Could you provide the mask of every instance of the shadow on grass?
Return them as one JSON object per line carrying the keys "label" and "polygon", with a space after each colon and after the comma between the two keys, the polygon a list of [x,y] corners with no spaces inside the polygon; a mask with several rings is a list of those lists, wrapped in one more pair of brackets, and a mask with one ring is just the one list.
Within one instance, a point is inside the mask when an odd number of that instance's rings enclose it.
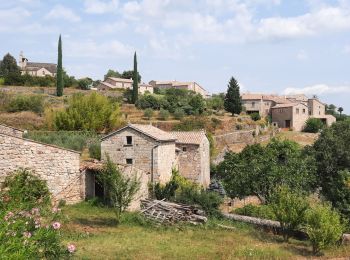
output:
{"label": "shadow on grass", "polygon": [[74,221],[74,223],[86,226],[95,227],[116,227],[118,223],[117,222],[115,218],[94,218],[90,219],[82,218],[76,218]]}

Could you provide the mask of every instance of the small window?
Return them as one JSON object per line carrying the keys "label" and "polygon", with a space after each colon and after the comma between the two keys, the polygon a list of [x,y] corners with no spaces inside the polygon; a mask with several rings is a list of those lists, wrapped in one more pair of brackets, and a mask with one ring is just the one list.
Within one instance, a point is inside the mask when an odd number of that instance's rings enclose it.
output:
{"label": "small window", "polygon": [[131,165],[133,164],[133,159],[126,159],[126,164]]}
{"label": "small window", "polygon": [[126,137],[127,145],[132,145],[133,144],[132,141],[132,136],[128,136]]}
{"label": "small window", "polygon": [[252,107],[255,107],[255,102],[252,102]]}
{"label": "small window", "polygon": [[299,114],[299,108],[296,108],[296,114]]}
{"label": "small window", "polygon": [[306,112],[306,109],[303,109],[303,114],[307,113]]}
{"label": "small window", "polygon": [[183,147],[182,150],[184,152],[188,151],[187,150],[187,147]]}

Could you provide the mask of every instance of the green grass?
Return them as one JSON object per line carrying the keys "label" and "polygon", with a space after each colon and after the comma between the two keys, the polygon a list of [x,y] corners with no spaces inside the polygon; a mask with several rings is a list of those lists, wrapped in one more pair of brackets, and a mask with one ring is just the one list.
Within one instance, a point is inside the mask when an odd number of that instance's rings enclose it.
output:
{"label": "green grass", "polygon": [[[204,226],[154,227],[146,222],[136,213],[130,213],[124,214],[123,221],[119,226],[115,226],[114,214],[111,209],[93,206],[87,202],[72,206],[66,206],[62,212],[67,216],[63,231],[64,243],[74,243],[77,247],[76,259],[238,259],[246,258],[259,259],[292,259],[306,257],[311,257],[311,249],[306,242],[293,240],[288,243],[283,243],[280,237],[254,229],[250,226],[244,224],[218,220],[211,220]],[[326,252],[325,257],[337,257],[350,255],[350,247],[341,247]],[[219,223],[228,226],[234,227],[234,230],[229,230],[218,227]]]}
{"label": "green grass", "polygon": [[4,85],[4,78],[1,78],[0,76],[0,86]]}

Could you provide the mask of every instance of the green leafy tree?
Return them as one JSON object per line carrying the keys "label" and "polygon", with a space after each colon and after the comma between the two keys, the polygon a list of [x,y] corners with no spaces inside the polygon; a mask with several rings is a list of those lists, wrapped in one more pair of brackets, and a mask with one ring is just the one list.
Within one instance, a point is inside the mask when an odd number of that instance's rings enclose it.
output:
{"label": "green leafy tree", "polygon": [[250,114],[251,119],[255,121],[257,121],[261,119],[261,117],[259,113],[254,113]]}
{"label": "green leafy tree", "polygon": [[307,211],[306,218],[306,225],[305,230],[308,236],[310,241],[315,255],[320,253],[324,249],[332,245],[336,244],[336,242],[340,240],[344,227],[341,222],[341,217],[337,212],[332,209],[330,205],[323,205],[317,204]]}
{"label": "green leafy tree", "polygon": [[196,94],[190,98],[189,103],[189,104],[195,112],[195,114],[202,114],[204,112],[205,108],[205,102],[203,96],[199,94]]}
{"label": "green leafy tree", "polygon": [[303,130],[304,132],[313,133],[317,133],[325,127],[324,123],[318,118],[309,118],[306,122],[305,126]]}
{"label": "green leafy tree", "polygon": [[62,44],[61,35],[59,36],[58,47],[58,60],[57,65],[56,82],[56,92],[57,96],[62,96],[63,94],[64,83],[63,80],[63,75],[62,58]]}
{"label": "green leafy tree", "polygon": [[154,113],[153,109],[149,108],[145,109],[144,113],[144,117],[146,117],[149,121],[151,119]]}
{"label": "green leafy tree", "polygon": [[321,191],[325,198],[331,202],[333,207],[337,208],[342,213],[350,217],[350,171],[349,173],[350,165],[350,121],[342,121],[334,123],[330,128],[324,129],[313,147],[314,154],[317,164],[317,178],[319,186],[322,188]]}
{"label": "green leafy tree", "polygon": [[165,110],[166,109],[161,109],[159,113],[159,116],[161,120],[166,120],[168,119],[170,115],[169,111]]}
{"label": "green leafy tree", "polygon": [[124,176],[118,167],[108,158],[102,171],[98,176],[98,180],[100,181],[103,186],[105,190],[105,197],[107,201],[114,209],[116,217],[117,223],[119,223],[121,214],[126,210],[136,195],[140,188],[140,182],[136,175],[130,177]]}
{"label": "green leafy tree", "polygon": [[137,62],[137,56],[135,51],[134,56],[134,66],[133,75],[132,80],[133,78],[133,102],[135,105],[138,99],[138,82],[139,84],[138,79]]}
{"label": "green leafy tree", "polygon": [[227,153],[224,160],[218,167],[218,175],[222,178],[227,194],[232,198],[238,197],[243,198],[250,195],[255,195],[264,203],[270,201],[273,191],[276,186],[285,185],[294,190],[309,192],[313,189],[315,181],[315,163],[313,157],[308,155],[301,149],[297,143],[287,140],[283,140],[273,139],[266,147],[256,144],[248,146],[240,153]]}
{"label": "green leafy tree", "polygon": [[222,93],[218,94],[213,94],[212,97],[211,97],[206,100],[207,106],[208,108],[219,111],[224,109],[225,107],[224,108],[225,93]]}
{"label": "green leafy tree", "polygon": [[303,223],[305,218],[306,211],[309,207],[307,200],[302,196],[298,193],[292,191],[286,186],[282,186],[277,188],[272,197],[271,203],[270,205],[275,216],[275,219],[280,222],[283,236],[284,240],[287,241],[294,231],[298,229]]}
{"label": "green leafy tree", "polygon": [[[134,77],[134,70],[126,70],[128,71],[124,71],[121,75],[121,78],[128,79],[133,79]],[[137,80],[139,84],[141,81],[141,74],[140,76],[139,72],[137,72]]]}
{"label": "green leafy tree", "polygon": [[179,108],[177,108],[174,112],[174,118],[178,120],[181,120],[185,115],[185,113],[183,109]]}
{"label": "green leafy tree", "polygon": [[232,77],[229,82],[227,91],[224,102],[224,106],[226,110],[227,111],[231,113],[232,113],[232,115],[236,114],[240,114],[242,111],[242,104],[240,94],[240,87],[238,83],[235,78]]}
{"label": "green leafy tree", "polygon": [[344,108],[340,107],[339,106],[338,111],[340,115],[341,117],[342,115],[343,109]]}
{"label": "green leafy tree", "polygon": [[333,104],[329,104],[331,105],[326,105],[326,114],[329,114],[335,116],[337,115],[337,107]]}
{"label": "green leafy tree", "polygon": [[92,87],[93,81],[91,78],[83,78],[78,80],[78,85],[80,89],[86,90],[90,89],[91,85]]}
{"label": "green leafy tree", "polygon": [[9,75],[9,74],[16,75],[20,75],[20,70],[17,64],[16,60],[11,54],[7,53],[3,58],[1,62],[0,63],[0,75],[1,77],[5,77]]}
{"label": "green leafy tree", "polygon": [[105,81],[108,77],[112,77],[121,78],[122,76],[116,69],[115,71],[111,69],[107,70],[109,71],[104,75],[104,79]]}

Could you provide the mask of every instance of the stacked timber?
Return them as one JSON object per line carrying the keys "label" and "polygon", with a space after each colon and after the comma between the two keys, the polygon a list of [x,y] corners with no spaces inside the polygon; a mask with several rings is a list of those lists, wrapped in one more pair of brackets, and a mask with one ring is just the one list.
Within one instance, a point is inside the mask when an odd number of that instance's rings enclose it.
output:
{"label": "stacked timber", "polygon": [[205,213],[197,207],[193,206],[175,203],[169,202],[162,200],[156,200],[146,199],[141,201],[141,213],[148,219],[159,224],[172,225],[181,222],[185,222],[197,225],[203,223],[207,222],[207,217],[205,217]]}

